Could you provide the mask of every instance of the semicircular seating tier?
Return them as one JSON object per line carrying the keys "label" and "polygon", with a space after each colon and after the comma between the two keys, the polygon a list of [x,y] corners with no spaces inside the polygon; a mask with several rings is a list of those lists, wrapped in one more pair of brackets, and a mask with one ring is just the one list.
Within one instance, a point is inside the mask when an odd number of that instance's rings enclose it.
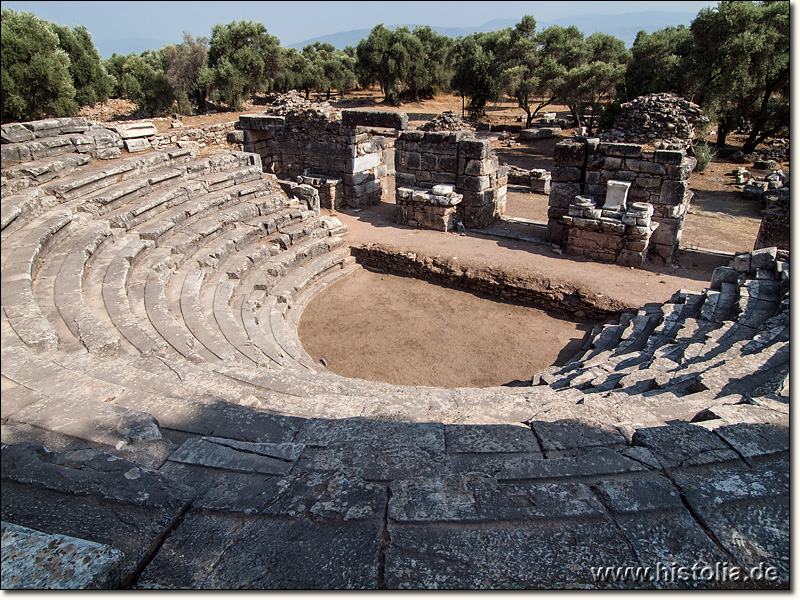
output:
{"label": "semicircular seating tier", "polygon": [[[743,569],[772,568],[777,576],[746,585],[788,586],[788,458],[789,288],[788,254],[770,248],[739,256],[701,292],[677,291],[671,301],[599,326],[571,362],[536,373],[528,387],[442,389],[402,386],[344,378],[327,371],[305,353],[296,332],[300,313],[314,295],[357,267],[342,239],[347,230],[335,216],[320,215],[319,204],[286,195],[290,186],[263,172],[258,155],[233,151],[200,157],[192,146],[99,159],[70,145],[51,129],[49,137],[3,143],[2,200],[2,498],[4,587],[78,585],[91,587],[188,588],[391,588],[722,587],[720,581],[670,579],[669,567],[656,578],[626,579],[603,568],[693,566],[700,561]],[[26,553],[6,551],[6,539],[45,543],[51,555],[44,571],[26,575]],[[64,564],[85,576],[64,577]]]}

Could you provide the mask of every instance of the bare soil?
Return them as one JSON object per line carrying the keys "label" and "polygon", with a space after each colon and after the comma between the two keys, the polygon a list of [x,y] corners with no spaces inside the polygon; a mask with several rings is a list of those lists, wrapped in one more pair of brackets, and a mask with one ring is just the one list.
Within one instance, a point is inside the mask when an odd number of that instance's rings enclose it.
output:
{"label": "bare soil", "polygon": [[[299,330],[304,347],[317,360],[324,359],[331,371],[347,376],[412,385],[485,387],[529,379],[534,372],[551,364],[561,364],[576,352],[592,324],[569,321],[533,308],[500,302],[413,279],[359,269],[313,298],[302,315]],[[739,164],[716,160],[703,172],[694,172],[689,183],[696,194],[685,222],[678,265],[632,269],[556,254],[550,244],[536,244],[475,234],[459,235],[405,228],[394,223],[393,193],[378,205],[358,211],[349,210],[335,214],[351,229],[345,240],[350,245],[375,242],[432,256],[442,256],[476,268],[491,266],[558,282],[572,282],[581,289],[619,299],[634,307],[666,302],[677,289],[701,290],[707,286],[714,268],[729,261],[725,258],[691,251],[700,248],[730,253],[751,251],[760,225],[760,206],[737,190],[732,172]],[[341,108],[369,108],[406,111],[412,128],[447,110],[461,111],[462,98],[450,95],[397,107],[387,106],[375,91],[360,91],[336,102]],[[553,147],[560,138],[508,144],[496,135],[479,132],[493,138],[492,145],[501,162],[525,168],[552,168]],[[511,186],[508,196],[506,215],[546,223],[548,197]],[[510,101],[487,106],[487,115],[492,124],[518,124],[523,112]],[[237,120],[239,115],[261,109],[250,104],[241,112],[225,112],[181,118],[185,128]],[[101,106],[86,110],[84,116],[106,121],[135,119],[132,108],[117,101],[113,109]],[[150,119],[161,132],[169,129],[172,118]],[[560,118],[568,115],[566,107],[547,107]],[[744,141],[732,135],[728,143],[739,145]],[[566,129],[561,138],[574,134]],[[788,173],[788,161],[780,166]]]}

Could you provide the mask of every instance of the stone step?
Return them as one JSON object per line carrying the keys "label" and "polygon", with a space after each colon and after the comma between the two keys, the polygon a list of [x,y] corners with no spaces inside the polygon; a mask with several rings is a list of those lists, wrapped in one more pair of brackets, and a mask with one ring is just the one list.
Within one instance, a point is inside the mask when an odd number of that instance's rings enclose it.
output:
{"label": "stone step", "polygon": [[[195,337],[180,323],[174,318],[168,307],[165,288],[172,272],[167,268],[161,273],[153,269],[147,276],[144,288],[144,303],[147,316],[160,336],[176,351],[183,356],[193,362],[201,362],[205,360],[214,360],[216,357],[197,342]],[[163,261],[171,261],[176,259],[167,248],[153,250],[152,256],[161,256]],[[160,250],[159,254],[155,254]]]}
{"label": "stone step", "polygon": [[200,291],[205,278],[211,274],[203,270],[197,269],[192,269],[187,274],[182,284],[180,296],[180,306],[182,319],[188,329],[197,341],[222,361],[239,361],[238,355],[228,342],[213,319],[213,315],[206,313],[200,305]]}
{"label": "stone step", "polygon": [[109,546],[120,552],[120,586],[131,587],[141,568],[161,541],[175,525],[188,508],[190,500],[181,486],[172,483],[156,472],[98,449],[87,448],[65,452],[49,452],[41,447],[28,444],[17,444],[3,447],[1,452],[3,489],[3,520],[40,531],[74,537]]}
{"label": "stone step", "polygon": [[106,221],[93,221],[85,225],[77,232],[59,246],[59,254],[65,255],[54,284],[54,293],[53,302],[63,320],[74,336],[92,353],[105,357],[114,357],[119,353],[120,339],[107,329],[88,307],[82,293],[83,281],[89,261],[99,252],[104,244],[113,243],[112,231]]}
{"label": "stone step", "polygon": [[65,177],[46,185],[45,189],[62,200],[68,200],[87,197],[93,193],[124,180],[135,178],[141,174],[151,172],[170,165],[183,163],[192,158],[191,152],[183,150],[169,150],[162,152],[156,152],[141,156],[121,160],[110,165],[89,169],[83,172]]}
{"label": "stone step", "polygon": [[[238,194],[240,187],[231,187],[210,193],[204,193],[203,188],[200,187],[190,193],[188,200],[170,208],[153,218],[133,227],[132,230],[136,232],[144,239],[150,239],[156,241],[159,245],[169,244],[168,240],[177,235],[185,229],[197,224],[192,234],[200,234],[199,238],[195,239],[190,235],[188,239],[176,238],[175,246],[184,241],[194,245],[203,238],[220,230],[224,225],[225,218],[233,219],[229,217],[221,217],[220,212],[225,209],[235,210],[242,197]],[[235,222],[231,219],[229,223]]]}
{"label": "stone step", "polygon": [[241,308],[237,311],[232,304],[237,286],[237,280],[231,279],[224,274],[220,274],[216,279],[213,298],[213,317],[222,334],[229,344],[239,353],[257,365],[269,365],[272,361],[248,336],[243,324],[235,315],[241,315]]}
{"label": "stone step", "polygon": [[103,279],[102,295],[106,311],[120,336],[124,338],[140,352],[146,354],[165,355],[168,346],[160,337],[148,321],[142,321],[133,314],[128,295],[128,279],[133,266],[155,245],[151,242],[132,236],[118,239],[118,245],[122,246],[111,261]]}
{"label": "stone step", "polygon": [[4,311],[17,335],[29,346],[40,351],[55,349],[59,343],[59,336],[55,329],[45,317],[34,298],[32,286],[32,277],[53,246],[68,234],[74,216],[66,209],[55,209],[36,218],[14,235],[14,243],[4,261],[0,291]]}

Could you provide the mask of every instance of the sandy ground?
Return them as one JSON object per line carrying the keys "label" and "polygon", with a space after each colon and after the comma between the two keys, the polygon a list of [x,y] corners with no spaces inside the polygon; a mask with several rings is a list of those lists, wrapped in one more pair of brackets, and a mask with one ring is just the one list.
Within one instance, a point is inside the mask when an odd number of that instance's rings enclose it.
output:
{"label": "sandy ground", "polygon": [[[324,359],[330,370],[343,375],[400,384],[485,387],[529,379],[534,372],[549,365],[562,363],[575,353],[593,324],[569,321],[529,307],[504,303],[413,279],[359,269],[311,300],[300,321],[300,336],[306,350],[317,360]],[[478,267],[489,266],[535,277],[573,283],[579,287],[625,301],[631,308],[667,301],[677,289],[701,290],[708,286],[713,268],[728,261],[691,251],[700,247],[729,253],[751,251],[760,225],[760,205],[745,198],[736,187],[732,172],[737,164],[715,160],[704,173],[694,172],[689,183],[696,194],[685,223],[678,266],[631,269],[556,254],[550,245],[490,237],[471,232],[467,235],[445,234],[402,227],[394,223],[394,206],[391,198],[372,208],[335,213],[350,229],[345,242],[351,245],[374,242]],[[386,106],[376,91],[354,92],[337,104],[342,108],[368,108],[406,111],[412,129],[446,110],[461,111],[461,98],[450,95],[397,107]],[[555,139],[510,144],[495,140],[492,145],[501,162],[525,168],[551,169]],[[547,220],[547,196],[509,187],[506,215],[543,222]],[[134,107],[119,100],[84,111],[85,116],[103,121],[129,119]],[[251,103],[242,111],[183,117],[184,128],[236,120],[239,114],[261,110]],[[511,102],[488,105],[487,114],[493,123],[517,124],[522,111]],[[170,128],[171,117],[152,120],[161,131]],[[547,107],[563,118],[568,114],[565,107]],[[729,143],[742,142],[732,135]],[[561,137],[573,135],[566,129]],[[788,173],[788,162],[781,166]]]}

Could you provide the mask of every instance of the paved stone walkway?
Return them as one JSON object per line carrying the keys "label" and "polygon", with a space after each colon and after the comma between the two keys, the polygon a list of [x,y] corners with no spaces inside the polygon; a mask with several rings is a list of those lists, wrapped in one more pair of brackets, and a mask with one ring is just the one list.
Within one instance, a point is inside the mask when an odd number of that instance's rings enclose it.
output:
{"label": "paved stone walkway", "polygon": [[[298,342],[296,326],[305,301],[356,267],[341,243],[347,228],[309,202],[289,198],[252,155],[234,152],[199,159],[191,148],[127,156],[101,167],[74,155],[75,145],[35,140],[3,144],[17,160],[13,178],[3,169],[2,222],[2,588],[82,587],[163,589],[520,588],[769,588],[789,586],[788,255],[769,249],[738,257],[699,293],[679,291],[665,305],[651,305],[598,328],[570,364],[537,373],[528,387],[477,389],[412,388],[337,377],[309,359]],[[65,153],[19,162],[45,147]],[[44,176],[56,156],[61,166],[51,179]]]}

